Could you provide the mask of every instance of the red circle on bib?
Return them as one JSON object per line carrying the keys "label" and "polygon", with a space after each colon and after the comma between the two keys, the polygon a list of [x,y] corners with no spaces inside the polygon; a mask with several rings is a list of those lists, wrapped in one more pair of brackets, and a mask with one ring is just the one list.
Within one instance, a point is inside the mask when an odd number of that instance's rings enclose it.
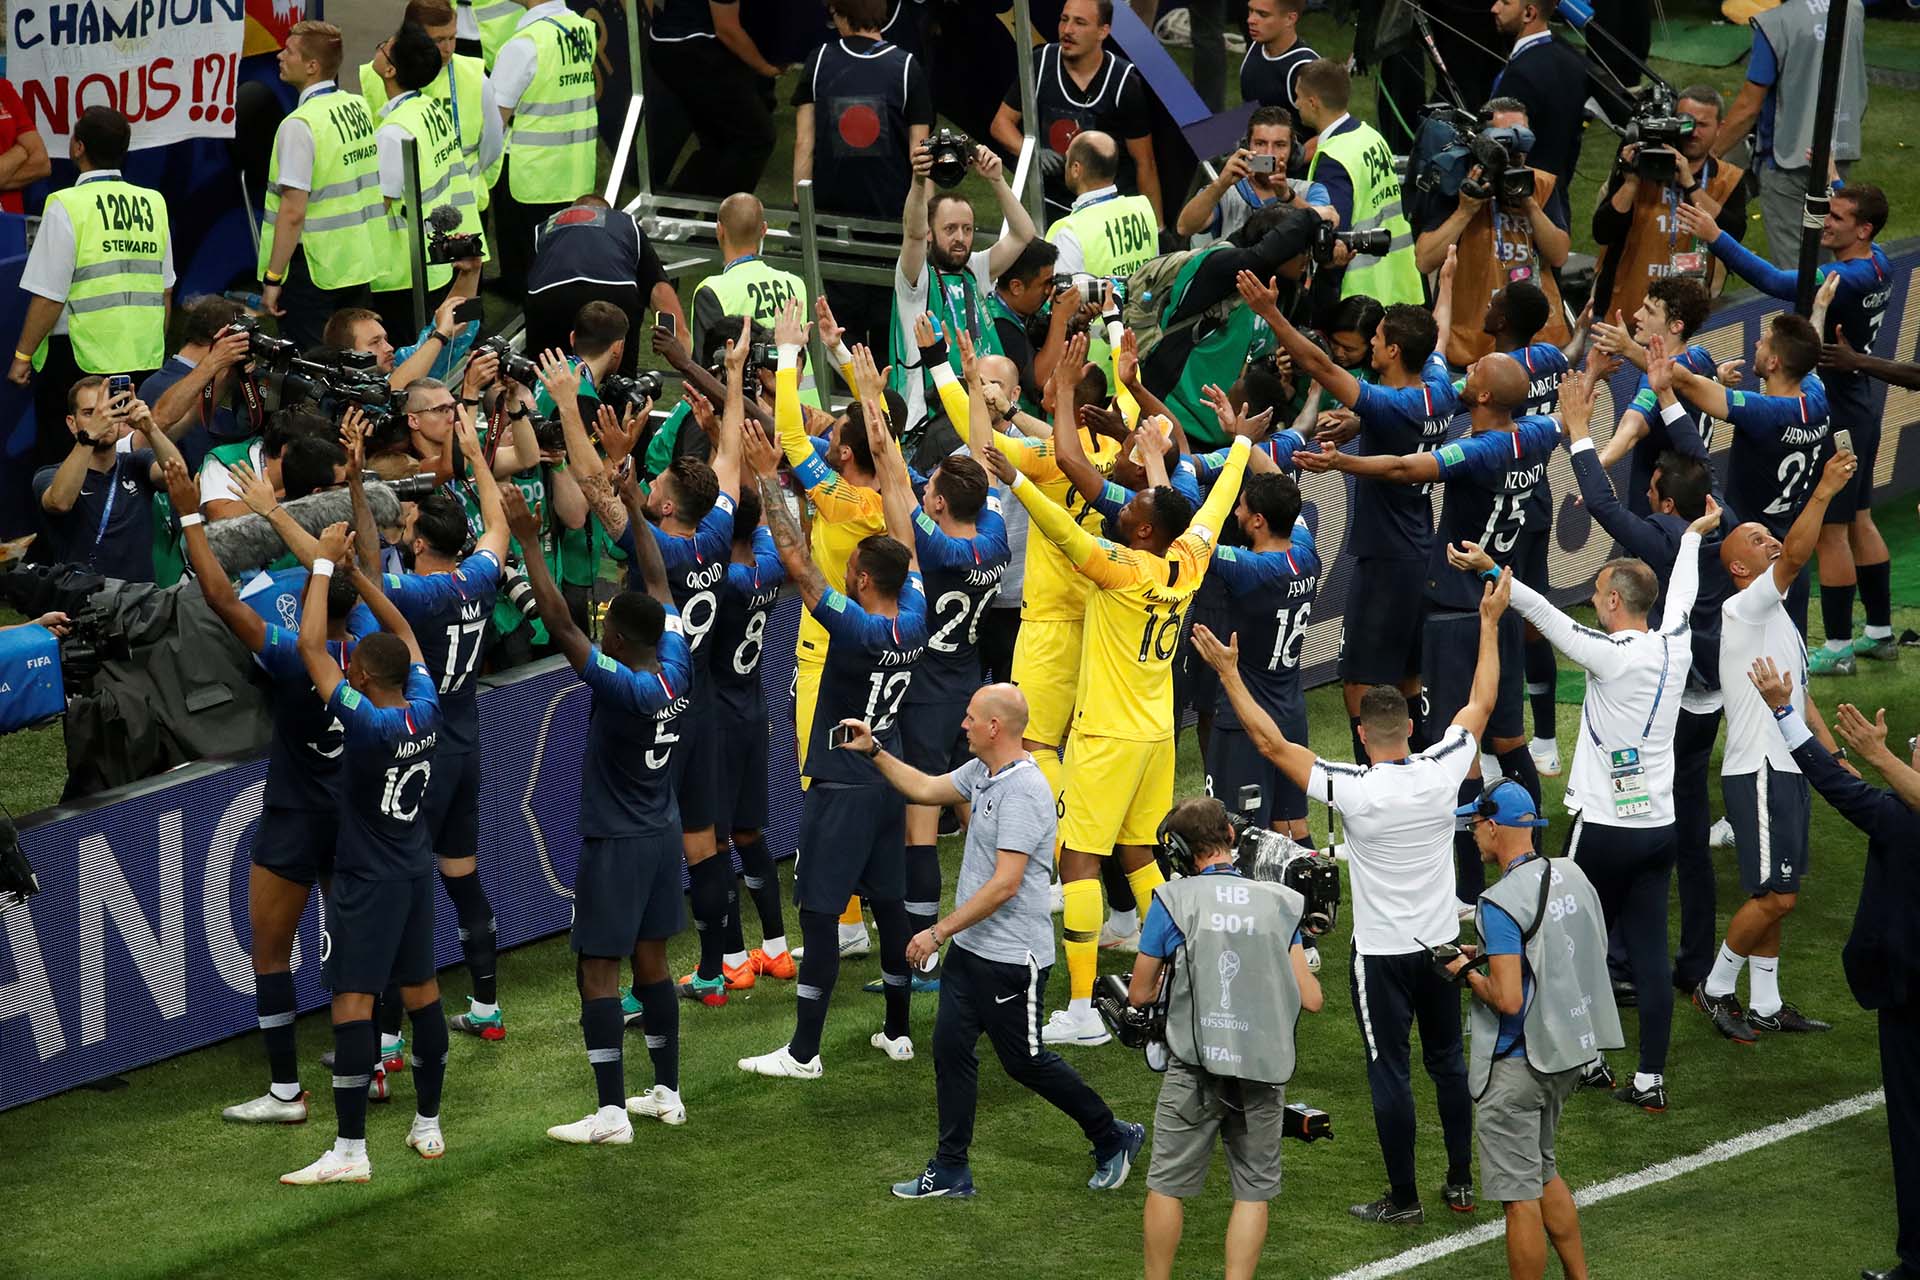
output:
{"label": "red circle on bib", "polygon": [[880,136],[881,124],[877,113],[868,105],[858,104],[848,108],[841,114],[838,125],[840,136],[848,145],[863,149],[874,145]]}

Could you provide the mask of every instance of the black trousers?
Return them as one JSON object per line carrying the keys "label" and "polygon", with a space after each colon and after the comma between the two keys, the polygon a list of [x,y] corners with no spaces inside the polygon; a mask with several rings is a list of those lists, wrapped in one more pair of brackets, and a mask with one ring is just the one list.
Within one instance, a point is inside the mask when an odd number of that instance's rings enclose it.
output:
{"label": "black trousers", "polygon": [[[760,78],[715,40],[688,40],[663,49],[649,46],[649,83],[666,89],[677,102],[678,111],[648,112],[648,145],[654,185],[688,194],[719,199],[734,193],[755,190],[775,144],[773,82]],[[668,178],[691,134],[697,141],[696,149],[675,178]]]}
{"label": "black trousers", "polygon": [[532,259],[535,234],[547,219],[568,206],[569,200],[556,203],[522,202],[513,197],[510,185],[510,172],[514,159],[509,155],[491,192],[490,208],[494,221],[494,232],[490,244],[499,273],[493,287],[502,296],[515,300],[523,299]]}
{"label": "black trousers", "polygon": [[1600,899],[1606,926],[1625,950],[1629,970],[1638,992],[1640,1035],[1639,1071],[1662,1074],[1670,1038],[1674,997],[1667,939],[1668,887],[1675,860],[1675,827],[1637,828],[1597,825],[1578,818],[1568,837],[1567,852],[1592,883]]}
{"label": "black trousers", "polygon": [[650,339],[644,339],[647,301],[636,284],[608,284],[582,281],[561,284],[526,295],[526,352],[531,359],[547,349],[571,350],[570,336],[575,318],[582,307],[591,302],[604,301],[620,307],[628,315],[629,333],[619,370],[623,375],[632,376],[637,355],[643,345],[651,351]]}
{"label": "black trousers", "polygon": [[1897,1224],[1897,1255],[1906,1271],[1920,1273],[1920,1000],[1903,1006],[1878,1010],[1879,1045],[1894,1172]]}
{"label": "black trousers", "polygon": [[1709,843],[1710,826],[1711,755],[1721,720],[1720,712],[1697,713],[1681,710],[1676,731],[1674,788],[1676,868],[1681,921],[1679,950],[1673,961],[1673,981],[1680,990],[1690,990],[1706,979],[1717,955],[1719,936],[1716,926],[1716,887]]}
{"label": "black trousers", "polygon": [[984,612],[977,648],[981,664],[983,681],[1008,682],[1012,680],[1012,661],[1021,622],[1021,610],[1016,607],[990,607]]}
{"label": "black trousers", "polygon": [[1425,1069],[1435,1086],[1451,1182],[1471,1179],[1472,1108],[1463,1045],[1460,989],[1438,975],[1424,951],[1385,956],[1352,955],[1350,978],[1353,1006],[1361,1029],[1377,1133],[1395,1197],[1416,1196],[1418,1184],[1414,1159],[1416,1122],[1410,1074],[1410,1031],[1418,1021]]}
{"label": "black trousers", "polygon": [[1045,987],[1052,968],[993,962],[955,944],[946,952],[933,1041],[939,1132],[935,1163],[954,1170],[966,1166],[974,1129],[978,1095],[977,1040],[984,1031],[1008,1075],[1072,1118],[1096,1147],[1104,1146],[1115,1122],[1111,1109],[1061,1056],[1043,1046],[1040,1029]]}
{"label": "black trousers", "polygon": [[[365,284],[333,289],[321,289],[313,281],[302,244],[296,247],[290,260],[280,296],[280,305],[285,314],[277,318],[279,336],[296,344],[303,352],[320,344],[327,321],[337,310],[367,305],[368,290]],[[389,340],[394,339],[395,333],[389,326]]]}

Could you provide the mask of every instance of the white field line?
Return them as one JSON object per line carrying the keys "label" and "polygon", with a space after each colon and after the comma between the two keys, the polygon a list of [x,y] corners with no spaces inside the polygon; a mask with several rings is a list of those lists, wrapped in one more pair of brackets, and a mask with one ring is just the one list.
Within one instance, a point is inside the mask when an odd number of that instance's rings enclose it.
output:
{"label": "white field line", "polygon": [[[1575,1194],[1576,1205],[1584,1208],[1727,1161],[1781,1141],[1875,1109],[1884,1103],[1883,1091],[1877,1089],[1711,1145],[1699,1151],[1580,1189]],[[1424,1264],[1503,1237],[1504,1221],[1495,1220],[1336,1275],[1332,1280],[1384,1280]]]}

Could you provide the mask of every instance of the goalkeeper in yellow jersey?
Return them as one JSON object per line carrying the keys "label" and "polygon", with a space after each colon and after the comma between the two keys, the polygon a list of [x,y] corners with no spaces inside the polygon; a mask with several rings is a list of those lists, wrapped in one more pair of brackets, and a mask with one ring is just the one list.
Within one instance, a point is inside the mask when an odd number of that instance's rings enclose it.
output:
{"label": "goalkeeper in yellow jersey", "polygon": [[986,460],[1031,516],[1029,539],[1046,538],[1090,584],[1072,728],[1065,759],[1060,868],[1064,889],[1063,923],[1070,981],[1070,1006],[1054,1014],[1042,1031],[1045,1043],[1098,1045],[1110,1038],[1091,1003],[1102,911],[1098,858],[1116,856],[1139,903],[1163,880],[1153,856],[1159,822],[1172,805],[1175,758],[1172,662],[1179,647],[1183,609],[1199,587],[1211,560],[1218,532],[1237,500],[1249,453],[1245,438],[1236,437],[1215,486],[1199,511],[1169,485],[1141,491],[1122,508],[1116,521],[1119,542],[1095,537],[1023,475],[999,448],[988,450]]}

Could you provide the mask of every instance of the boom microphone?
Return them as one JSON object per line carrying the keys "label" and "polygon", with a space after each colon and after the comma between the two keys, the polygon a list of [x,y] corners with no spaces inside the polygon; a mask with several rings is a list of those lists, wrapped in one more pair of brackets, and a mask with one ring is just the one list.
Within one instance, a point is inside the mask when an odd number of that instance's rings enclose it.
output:
{"label": "boom microphone", "polygon": [[[215,557],[230,575],[263,567],[287,552],[286,545],[267,519],[252,514],[208,523],[205,527]],[[345,489],[336,489],[313,494],[283,505],[299,525],[315,536],[332,523],[353,522],[351,496]],[[400,522],[400,503],[385,483],[372,482],[365,485],[376,526],[387,527]]]}
{"label": "boom microphone", "polygon": [[426,218],[427,223],[434,229],[444,234],[452,234],[459,231],[461,220],[461,214],[451,204],[442,204],[429,211]]}

